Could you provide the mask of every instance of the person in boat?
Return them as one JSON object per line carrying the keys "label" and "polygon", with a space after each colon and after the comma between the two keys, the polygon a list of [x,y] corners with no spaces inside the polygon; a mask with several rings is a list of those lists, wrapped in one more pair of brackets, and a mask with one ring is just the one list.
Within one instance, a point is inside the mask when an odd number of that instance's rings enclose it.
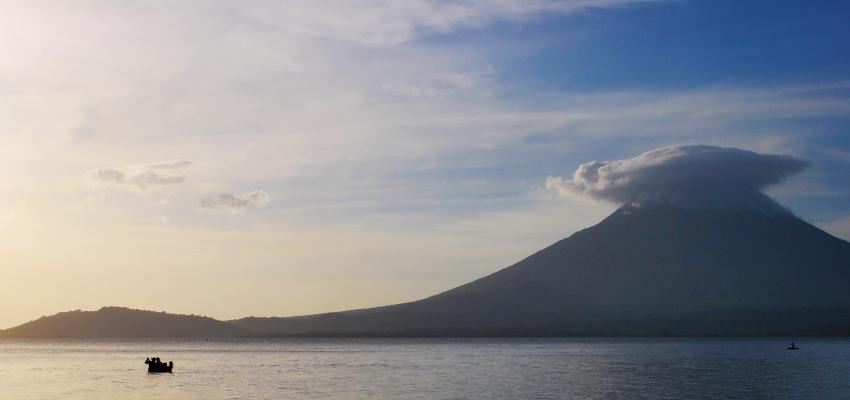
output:
{"label": "person in boat", "polygon": [[167,364],[162,362],[159,357],[151,357],[146,359],[145,364],[149,365],[148,366],[148,372],[170,372],[173,368],[173,361],[169,361]]}

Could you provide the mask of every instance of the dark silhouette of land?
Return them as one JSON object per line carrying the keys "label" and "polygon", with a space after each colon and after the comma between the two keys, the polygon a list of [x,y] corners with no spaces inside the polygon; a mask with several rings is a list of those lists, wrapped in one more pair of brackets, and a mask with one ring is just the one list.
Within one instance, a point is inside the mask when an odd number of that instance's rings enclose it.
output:
{"label": "dark silhouette of land", "polygon": [[286,318],[247,318],[224,322],[208,318],[112,308],[91,312],[60,313],[0,332],[0,336],[13,337],[316,336],[598,336],[638,335],[659,336],[850,336],[850,244],[803,221],[771,201],[768,208],[730,208],[622,207],[597,225],[578,232],[509,267],[475,281],[419,301],[368,309]]}
{"label": "dark silhouette of land", "polygon": [[229,337],[245,335],[240,328],[229,323],[202,316],[172,314],[161,312],[138,310],[121,307],[104,307],[96,311],[70,311],[44,317],[0,332],[0,337],[51,338],[147,338],[170,337]]}

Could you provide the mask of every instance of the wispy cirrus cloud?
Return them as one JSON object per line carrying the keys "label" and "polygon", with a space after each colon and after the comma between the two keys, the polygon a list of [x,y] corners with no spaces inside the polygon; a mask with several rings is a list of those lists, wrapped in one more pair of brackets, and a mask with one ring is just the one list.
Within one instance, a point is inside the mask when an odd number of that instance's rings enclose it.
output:
{"label": "wispy cirrus cloud", "polygon": [[316,39],[343,40],[369,46],[394,46],[413,40],[418,36],[433,33],[444,33],[481,26],[496,21],[517,21],[530,19],[544,13],[566,15],[586,10],[615,7],[647,0],[503,0],[497,1],[475,0],[446,1],[412,0],[400,2],[387,2],[375,0],[356,2],[337,0],[318,2],[306,0],[287,2],[287,8],[275,3],[247,3],[242,10],[243,16],[270,29],[277,29],[289,34]]}

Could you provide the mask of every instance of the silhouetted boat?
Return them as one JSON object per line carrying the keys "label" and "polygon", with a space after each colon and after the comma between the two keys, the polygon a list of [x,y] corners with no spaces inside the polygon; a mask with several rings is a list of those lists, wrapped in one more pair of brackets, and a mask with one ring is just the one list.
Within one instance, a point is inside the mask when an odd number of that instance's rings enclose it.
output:
{"label": "silhouetted boat", "polygon": [[795,345],[796,344],[792,342],[790,346],[787,347],[787,350],[798,350],[799,348],[799,347]]}
{"label": "silhouetted boat", "polygon": [[165,363],[160,363],[157,358],[153,360],[149,359],[144,362],[148,365],[148,373],[171,373],[173,368],[173,362]]}

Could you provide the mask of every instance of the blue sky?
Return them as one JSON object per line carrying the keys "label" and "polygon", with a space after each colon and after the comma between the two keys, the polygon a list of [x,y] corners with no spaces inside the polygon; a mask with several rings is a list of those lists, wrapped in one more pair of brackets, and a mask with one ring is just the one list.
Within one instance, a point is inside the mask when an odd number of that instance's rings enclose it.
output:
{"label": "blue sky", "polygon": [[[56,1],[5,1],[0,14],[0,237],[8,250],[0,254],[0,303],[33,293],[46,293],[0,319],[0,326],[67,309],[116,305],[235,318],[246,315],[290,315],[370,306],[417,299],[490,273],[603,218],[618,205],[559,193],[546,187],[547,177],[570,177],[579,165],[588,161],[625,159],[665,145],[706,144],[806,158],[812,167],[767,191],[799,215],[838,236],[850,240],[850,27],[850,4],[843,2],[790,2],[580,0],[344,1],[235,2],[220,0],[168,2]],[[180,295],[153,299],[135,289],[141,285]]]}
{"label": "blue sky", "polygon": [[[745,2],[723,1],[676,1],[639,4],[560,17],[545,18],[532,24],[506,24],[497,28],[470,33],[474,39],[487,40],[494,38],[525,43],[535,48],[519,60],[508,57],[502,60],[500,78],[536,85],[544,89],[594,91],[633,89],[685,89],[720,84],[779,85],[792,81],[799,83],[846,79],[850,58],[845,50],[848,44],[846,22],[850,14],[850,7],[844,2]],[[463,34],[453,40],[465,40]]]}

